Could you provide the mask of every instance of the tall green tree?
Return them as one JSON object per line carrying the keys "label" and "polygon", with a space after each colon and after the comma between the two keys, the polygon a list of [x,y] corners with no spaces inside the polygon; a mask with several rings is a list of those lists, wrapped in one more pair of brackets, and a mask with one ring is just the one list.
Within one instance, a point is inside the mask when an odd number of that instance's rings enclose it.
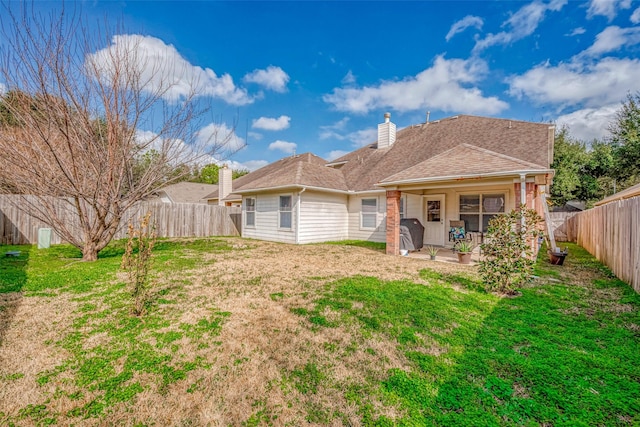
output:
{"label": "tall green tree", "polygon": [[572,138],[567,127],[562,127],[555,137],[554,148],[554,158],[551,167],[556,171],[551,189],[551,199],[554,204],[558,206],[563,205],[568,201],[579,199],[582,191],[583,170],[588,158],[585,144]]}
{"label": "tall green tree", "polygon": [[[219,174],[220,166],[214,163],[212,163],[204,166],[195,174],[195,178],[191,182],[196,182],[210,184],[218,184],[219,180]],[[233,169],[232,172],[232,179],[238,178],[249,173],[249,171],[245,169]]]}
{"label": "tall green tree", "polygon": [[633,94],[628,94],[626,99],[616,114],[615,120],[610,124],[609,129],[611,136],[611,142],[614,146],[615,167],[614,168],[615,176],[619,182],[619,189],[632,185],[640,181],[640,91]]}
{"label": "tall green tree", "polygon": [[599,200],[613,193],[615,179],[613,175],[614,166],[615,166],[614,148],[609,142],[605,141],[594,140],[591,144],[590,148],[587,152],[587,160],[582,170],[581,189],[579,199],[589,202]]}

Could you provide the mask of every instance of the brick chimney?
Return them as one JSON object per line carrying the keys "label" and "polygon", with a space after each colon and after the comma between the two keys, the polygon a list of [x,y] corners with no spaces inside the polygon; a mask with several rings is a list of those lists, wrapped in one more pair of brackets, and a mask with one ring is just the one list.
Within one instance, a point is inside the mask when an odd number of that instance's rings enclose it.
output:
{"label": "brick chimney", "polygon": [[218,204],[221,206],[225,206],[225,202],[222,200],[232,193],[232,171],[225,163],[219,170],[219,180],[218,184],[219,188],[219,198]]}
{"label": "brick chimney", "polygon": [[391,114],[387,112],[384,115],[384,123],[378,124],[378,143],[377,148],[382,149],[391,147],[394,143],[396,139],[396,125],[390,121]]}

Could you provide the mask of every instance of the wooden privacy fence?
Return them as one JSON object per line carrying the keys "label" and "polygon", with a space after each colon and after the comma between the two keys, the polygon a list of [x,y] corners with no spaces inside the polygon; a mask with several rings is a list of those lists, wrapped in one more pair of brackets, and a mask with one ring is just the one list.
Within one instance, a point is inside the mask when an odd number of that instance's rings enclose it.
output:
{"label": "wooden privacy fence", "polygon": [[569,240],[577,243],[610,268],[617,277],[631,285],[635,291],[640,293],[640,197],[632,198],[613,202],[584,211],[568,219],[567,224],[567,235]]}
{"label": "wooden privacy fence", "polygon": [[[119,229],[113,239],[126,238],[127,226],[130,221],[136,226],[140,220],[147,212],[151,212],[152,216],[156,223],[157,236],[162,237],[198,237],[239,235],[240,225],[241,208],[201,204],[179,203],[173,204],[157,202],[140,202],[124,213]],[[51,228],[47,224],[27,214],[19,208],[21,196],[5,195],[0,195],[0,244],[35,244],[38,240],[38,229],[43,228]],[[69,223],[77,222],[77,217],[64,201],[60,200],[58,212],[63,212],[68,218]],[[63,243],[59,235],[53,232],[51,236],[51,244]]]}

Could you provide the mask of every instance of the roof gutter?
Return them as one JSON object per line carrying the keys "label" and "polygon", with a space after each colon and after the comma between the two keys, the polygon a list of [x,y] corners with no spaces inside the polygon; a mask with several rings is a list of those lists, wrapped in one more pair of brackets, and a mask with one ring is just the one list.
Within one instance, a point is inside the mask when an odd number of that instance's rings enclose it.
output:
{"label": "roof gutter", "polygon": [[235,190],[234,193],[239,194],[248,194],[260,192],[274,191],[285,190],[294,190],[299,189],[320,191],[333,193],[344,194],[352,194],[353,192],[345,190],[331,189],[320,187],[311,186],[303,185],[282,185],[284,186],[279,186],[259,188],[248,189],[242,190]]}
{"label": "roof gutter", "polygon": [[550,169],[539,169],[535,170],[523,170],[502,172],[481,174],[444,176],[393,181],[387,182],[381,182],[374,185],[381,187],[394,186],[405,184],[414,184],[435,182],[448,181],[454,181],[472,179],[494,178],[499,177],[519,177],[523,174],[530,175],[554,174],[554,170]]}

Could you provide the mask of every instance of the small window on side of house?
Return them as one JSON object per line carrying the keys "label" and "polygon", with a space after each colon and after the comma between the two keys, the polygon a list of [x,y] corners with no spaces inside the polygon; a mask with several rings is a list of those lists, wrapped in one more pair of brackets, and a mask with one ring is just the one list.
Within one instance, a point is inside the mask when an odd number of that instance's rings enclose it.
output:
{"label": "small window on side of house", "polygon": [[291,194],[286,196],[279,196],[279,228],[286,229],[292,229],[292,198]]}
{"label": "small window on side of house", "polygon": [[250,227],[255,227],[256,204],[256,200],[253,196],[245,199],[245,226]]}
{"label": "small window on side of house", "polygon": [[374,229],[377,224],[377,198],[371,198],[369,199],[361,199],[361,228],[366,229]]}

